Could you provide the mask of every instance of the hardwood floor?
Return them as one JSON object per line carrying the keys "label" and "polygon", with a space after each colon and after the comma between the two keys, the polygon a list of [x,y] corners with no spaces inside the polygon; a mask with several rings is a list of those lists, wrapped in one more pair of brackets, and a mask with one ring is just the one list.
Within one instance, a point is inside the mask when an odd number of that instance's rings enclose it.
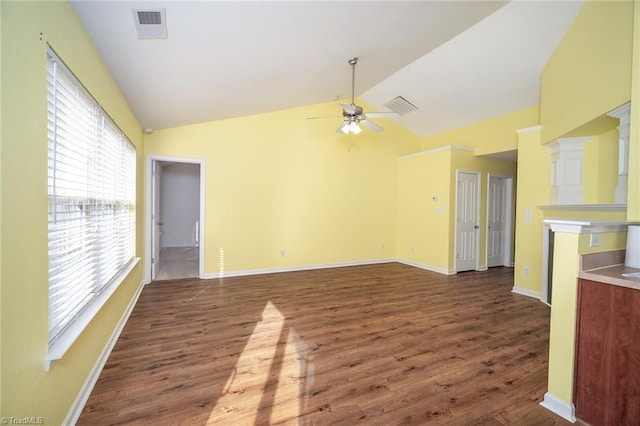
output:
{"label": "hardwood floor", "polygon": [[511,293],[513,268],[502,268],[446,276],[395,263],[384,264],[209,280],[188,279],[153,283],[145,288],[79,419],[79,425],[136,424],[163,425],[256,425],[277,424],[326,425],[380,424],[525,425],[570,424],[539,405],[547,385],[549,308],[538,300]]}

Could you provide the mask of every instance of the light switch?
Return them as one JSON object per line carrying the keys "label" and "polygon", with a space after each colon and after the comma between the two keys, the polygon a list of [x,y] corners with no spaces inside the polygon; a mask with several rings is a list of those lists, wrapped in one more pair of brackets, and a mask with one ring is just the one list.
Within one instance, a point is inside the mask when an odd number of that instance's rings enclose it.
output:
{"label": "light switch", "polygon": [[532,208],[528,207],[526,208],[525,209],[524,216],[524,221],[525,225],[530,225],[531,223],[531,209]]}

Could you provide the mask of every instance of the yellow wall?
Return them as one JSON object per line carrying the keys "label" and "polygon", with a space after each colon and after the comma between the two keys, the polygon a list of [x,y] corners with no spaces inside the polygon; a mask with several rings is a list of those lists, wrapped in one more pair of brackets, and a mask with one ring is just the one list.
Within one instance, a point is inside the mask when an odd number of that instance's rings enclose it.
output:
{"label": "yellow wall", "polygon": [[573,397],[573,369],[576,310],[577,280],[579,260],[577,253],[580,234],[557,233],[555,235],[554,265],[553,280],[550,335],[548,392],[566,402],[571,402]]}
{"label": "yellow wall", "polygon": [[[449,216],[447,242],[429,243],[429,247],[418,251],[412,232],[418,232],[421,226],[416,223],[402,224],[405,218],[400,212],[411,207],[402,207],[404,201],[399,201],[399,226],[404,226],[404,232],[399,227],[399,241],[398,254],[399,258],[451,271],[455,270],[455,206],[456,170],[481,171],[481,211],[479,267],[486,267],[486,202],[488,173],[514,177],[514,192],[516,187],[516,163],[483,157],[484,155],[517,150],[517,129],[538,125],[539,109],[537,105],[527,108],[471,124],[467,126],[422,139],[421,148],[426,151],[441,147],[454,146],[472,149],[473,153],[455,149],[452,152],[448,171],[450,192],[444,209]],[[439,172],[446,165],[435,160],[422,158],[417,160],[409,159],[406,163],[427,162],[431,164],[425,167]],[[426,189],[420,189],[414,182],[412,189],[404,191],[411,191],[417,195]],[[447,254],[446,268],[442,263],[445,249]],[[442,219],[439,215],[436,223],[441,223]],[[410,252],[410,247],[414,247],[414,252]],[[429,194],[422,194],[423,198]],[[442,229],[436,232],[443,233]],[[437,184],[443,188],[442,184]]]}
{"label": "yellow wall", "polygon": [[509,151],[517,149],[516,129],[525,128],[539,124],[539,109],[536,105],[527,108],[485,120],[423,139],[421,149],[425,150],[437,147],[449,145],[462,146],[475,149],[475,155],[481,155],[499,152]]}
{"label": "yellow wall", "polygon": [[[1,416],[42,416],[47,424],[56,425],[62,422],[105,344],[142,279],[140,266],[135,269],[62,360],[58,361],[50,372],[44,372],[44,361],[48,350],[47,217],[47,124],[46,53],[48,42],[138,148],[138,178],[141,183],[142,130],[68,2],[0,2],[1,17],[2,85],[1,169],[0,176],[2,199],[0,207],[2,252],[1,257],[1,385],[2,391]],[[139,191],[137,221],[143,223],[141,190]],[[142,252],[142,226],[138,226],[138,253]]]}
{"label": "yellow wall", "polygon": [[634,5],[633,50],[632,95],[631,118],[630,148],[629,157],[629,171],[628,194],[627,200],[628,208],[628,220],[633,221],[640,221],[640,114],[638,113],[640,106],[640,0],[635,0]]}
{"label": "yellow wall", "polygon": [[[617,141],[617,131],[610,128],[612,122],[605,114],[626,102],[631,98],[632,76],[632,51],[637,53],[639,48],[638,25],[633,30],[633,22],[639,23],[638,9],[632,1],[617,2],[588,0],[542,72],[540,113],[542,129],[541,142],[545,143],[563,136],[596,135],[586,146],[583,171],[585,203],[610,203],[613,199],[612,191],[617,181]],[[625,233],[602,233],[600,248],[589,247],[590,235],[558,232],[555,237],[549,364],[548,392],[568,404],[573,403],[573,375],[577,279],[579,254],[625,248]],[[632,106],[632,129],[629,180],[629,212],[545,210],[545,217],[580,218],[595,220],[623,220],[637,216],[638,184],[638,114],[634,113],[636,101]],[[633,72],[634,91],[637,87],[638,72]],[[529,287],[535,284],[522,280],[523,284]],[[634,69],[639,69],[635,58]],[[635,91],[634,102],[639,96]]]}
{"label": "yellow wall", "polygon": [[451,269],[455,268],[455,220],[455,211],[456,197],[455,188],[457,188],[457,176],[456,171],[471,171],[480,172],[480,214],[479,233],[479,266],[481,269],[487,266],[486,251],[487,212],[488,174],[513,177],[513,188],[517,187],[516,176],[516,164],[513,162],[494,159],[476,157],[473,152],[454,150],[452,157],[450,180],[452,191],[450,202],[450,220],[452,225],[449,237],[450,250],[449,257],[449,265]]}
{"label": "yellow wall", "polygon": [[[336,102],[240,118],[174,128],[156,132],[145,139],[146,155],[196,158],[204,160],[206,169],[205,228],[205,274],[282,267],[395,258],[397,156],[417,150],[419,139],[391,120],[379,120],[386,130],[379,134],[365,129],[359,136],[335,134],[340,119],[307,120],[306,117],[332,115],[341,108]],[[224,267],[220,261],[220,252],[224,252]]]}
{"label": "yellow wall", "polygon": [[[488,174],[507,176],[516,177],[515,162],[476,157],[473,152],[449,146],[426,151],[399,159],[398,190],[398,258],[439,272],[448,273],[455,271],[455,228],[456,188],[457,170],[480,172],[481,184],[479,235],[480,239],[478,256],[480,268],[486,267],[486,230]],[[449,179],[441,179],[447,175]]]}
{"label": "yellow wall", "polygon": [[[625,211],[588,211],[546,207],[544,211],[537,206],[547,206],[549,202],[551,161],[550,149],[540,143],[541,137],[539,128],[519,133],[518,162],[518,177],[516,219],[515,287],[537,292],[541,292],[542,274],[542,250],[543,220],[549,218],[606,220],[625,220]],[[618,129],[612,129],[594,137],[585,144],[582,173],[583,181],[584,204],[605,204],[612,203],[617,179]],[[531,213],[531,224],[525,224],[525,212],[528,208]]]}
{"label": "yellow wall", "polygon": [[451,227],[451,182],[446,177],[451,174],[452,149],[439,149],[398,159],[398,196],[397,235],[397,257],[405,261],[416,263],[434,270],[447,273],[452,269],[450,262],[451,245],[449,235]]}
{"label": "yellow wall", "polygon": [[[476,155],[512,150],[518,146],[515,129],[542,124],[542,132],[520,137],[520,146],[532,154],[519,156],[517,239],[541,232],[541,213],[533,207],[548,194],[548,164],[537,161],[544,151],[535,151],[531,144],[550,141],[575,129],[626,102],[631,95],[631,22],[640,22],[638,7],[632,19],[631,2],[587,2],[543,72],[540,110],[535,106],[421,140],[391,121],[381,122],[387,129],[383,134],[363,133],[357,137],[335,135],[337,124],[329,120],[304,120],[308,116],[333,115],[339,106],[334,103],[164,130],[145,137],[144,154],[205,159],[206,167],[205,273],[220,272],[219,249],[224,249],[224,269],[230,271],[399,257],[450,271],[454,266],[455,169],[481,170],[486,195],[486,173],[513,174],[513,164],[475,157],[471,153],[448,151],[396,160],[399,155],[452,144],[475,148]],[[143,276],[138,266],[65,357],[46,374],[42,369],[47,347],[46,88],[46,42],[51,45],[138,148],[138,254],[143,253],[142,131],[68,2],[0,2],[2,100],[1,105],[0,238],[1,416],[43,416],[49,424],[60,424]],[[566,327],[572,325],[571,304],[553,312],[549,390],[570,402],[566,379]],[[640,127],[637,113],[633,117],[630,170],[629,218],[640,219]],[[516,285],[539,292],[532,276],[518,276],[518,266],[539,261],[531,248],[524,249],[516,242]],[[588,154],[587,163],[598,163],[598,176],[606,174],[612,151],[600,151],[613,134],[601,134],[599,149]],[[596,187],[592,179],[587,188],[589,199],[608,200],[611,182],[598,178]],[[558,282],[570,282],[575,268],[575,250],[570,258],[560,257],[556,263],[569,265],[558,271]],[[536,225],[522,228],[522,207],[531,206]],[[634,105],[640,101],[638,57],[634,61]],[[558,286],[553,300],[572,299],[573,293]],[[604,245],[620,243],[618,236],[604,239]],[[582,239],[566,241],[580,251]],[[634,30],[636,41],[640,38],[640,24]],[[553,212],[557,215],[573,216],[577,213]],[[427,244],[432,237],[439,243]]]}
{"label": "yellow wall", "polygon": [[584,152],[583,179],[584,204],[608,204],[614,202],[614,198],[615,188],[617,184],[618,156],[618,130],[614,128],[602,134],[595,136],[585,144]]}
{"label": "yellow wall", "polygon": [[626,232],[609,232],[601,233],[600,248],[589,248],[590,233],[580,233],[556,232],[555,237],[554,264],[551,315],[549,361],[548,392],[558,398],[568,403],[573,403],[573,394],[575,347],[575,333],[577,306],[577,277],[579,269],[579,256],[583,254],[623,249],[626,243]]}
{"label": "yellow wall", "polygon": [[[517,199],[515,229],[515,258],[514,287],[537,292],[541,292],[542,268],[542,251],[543,211],[537,207],[548,203],[550,183],[550,158],[549,149],[540,144],[540,128],[533,128],[530,130],[522,132],[518,135],[519,142],[518,144]],[[531,219],[530,224],[525,224],[525,213],[528,208]]]}
{"label": "yellow wall", "polygon": [[[596,203],[613,203],[615,196],[615,189],[618,182],[618,150],[619,133],[616,128],[609,131],[598,136],[598,151],[597,158],[598,176],[597,195],[594,199]],[[585,197],[585,202],[590,204],[590,201]]]}
{"label": "yellow wall", "polygon": [[[2,215],[2,173],[0,173],[0,309],[2,305],[2,263],[1,261],[2,257]],[[2,57],[1,53],[2,39],[2,7],[0,4],[0,97],[2,93]],[[0,102],[0,166],[2,163],[2,109],[2,102]],[[0,310],[0,366],[3,365],[2,356],[2,315]],[[3,396],[2,385],[2,368],[0,367],[0,416],[3,412],[2,407]]]}
{"label": "yellow wall", "polygon": [[607,1],[587,0],[567,33],[563,38],[542,72],[540,116],[542,126],[542,142],[546,143],[604,114],[625,103],[630,99],[631,78],[631,60],[633,17],[633,1]]}

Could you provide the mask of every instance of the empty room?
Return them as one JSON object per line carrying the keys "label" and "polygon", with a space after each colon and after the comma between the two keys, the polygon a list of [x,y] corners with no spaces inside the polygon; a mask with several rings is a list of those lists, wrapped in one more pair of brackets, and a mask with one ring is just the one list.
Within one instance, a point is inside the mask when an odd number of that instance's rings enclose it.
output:
{"label": "empty room", "polygon": [[0,217],[0,420],[6,424],[86,425],[447,424],[458,425],[637,424],[640,414],[640,175],[640,116],[633,108],[640,100],[640,7],[636,1],[173,1],[60,1],[0,1],[1,86]]}

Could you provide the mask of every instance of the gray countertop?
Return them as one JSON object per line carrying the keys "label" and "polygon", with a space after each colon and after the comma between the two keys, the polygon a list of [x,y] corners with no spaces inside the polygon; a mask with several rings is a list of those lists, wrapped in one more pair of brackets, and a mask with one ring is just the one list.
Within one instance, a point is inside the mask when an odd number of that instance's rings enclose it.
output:
{"label": "gray countertop", "polygon": [[578,274],[579,279],[580,278],[628,288],[640,290],[640,277],[626,277],[622,274],[636,273],[640,274],[640,269],[636,268],[627,267],[621,264],[580,271]]}

